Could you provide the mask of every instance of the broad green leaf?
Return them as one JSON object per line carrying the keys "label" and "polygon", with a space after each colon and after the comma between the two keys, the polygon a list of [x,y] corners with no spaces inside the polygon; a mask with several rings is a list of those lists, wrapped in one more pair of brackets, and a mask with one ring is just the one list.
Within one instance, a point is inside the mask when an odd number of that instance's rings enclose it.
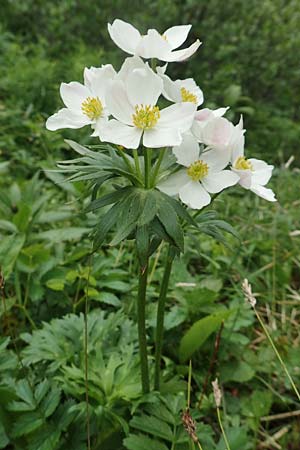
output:
{"label": "broad green leaf", "polygon": [[9,439],[4,428],[4,426],[0,421],[0,449],[5,449],[6,447],[9,443]]}
{"label": "broad green leaf", "polygon": [[243,361],[237,361],[235,360],[223,365],[220,378],[224,382],[230,381],[234,381],[239,383],[243,383],[248,381],[253,378],[255,374],[255,370],[247,363]]}
{"label": "broad green leaf", "polygon": [[71,227],[67,228],[55,229],[37,233],[34,237],[35,240],[40,239],[44,240],[48,240],[52,243],[59,243],[63,241],[67,241],[78,240],[91,231],[91,228],[75,227]]}
{"label": "broad green leaf", "polygon": [[21,416],[17,419],[15,421],[12,428],[12,436],[15,437],[20,437],[29,433],[39,428],[43,425],[44,421],[41,417],[41,414],[36,412],[32,412],[32,413],[25,414]]}
{"label": "broad green leaf", "polygon": [[8,231],[14,233],[18,232],[18,230],[17,226],[13,223],[7,220],[0,220],[0,229],[6,231]]}
{"label": "broad green leaf", "polygon": [[0,242],[0,266],[1,266],[4,278],[7,278],[11,273],[13,269],[16,260],[25,242],[25,235],[21,234],[21,235],[3,237]]}
{"label": "broad green leaf", "polygon": [[173,439],[173,435],[172,428],[165,422],[153,416],[144,415],[142,416],[134,416],[130,423],[131,427],[152,435],[166,440],[172,443]]}
{"label": "broad green leaf", "polygon": [[181,340],[180,345],[179,352],[179,356],[181,361],[185,361],[190,358],[193,353],[199,349],[209,336],[219,328],[223,320],[225,320],[232,312],[227,310],[219,313],[210,315],[194,323],[190,329],[186,333]]}
{"label": "broad green leaf", "polygon": [[125,447],[129,450],[168,450],[167,446],[161,442],[150,438],[144,435],[135,435],[131,434],[131,435],[123,440],[123,443]]}
{"label": "broad green leaf", "polygon": [[122,209],[122,204],[116,203],[101,217],[100,221],[97,226],[93,241],[93,251],[95,251],[101,246],[105,239],[108,233],[118,220],[120,213]]}
{"label": "broad green leaf", "polygon": [[132,192],[133,188],[131,187],[124,187],[126,188],[119,189],[113,192],[103,196],[102,197],[91,202],[89,206],[86,208],[86,212],[93,211],[95,210],[103,207],[120,201],[125,197],[125,198]]}
{"label": "broad green leaf", "polygon": [[158,213],[158,217],[160,221],[164,227],[168,235],[172,238],[179,250],[183,252],[184,248],[184,238],[182,229],[179,223],[178,217],[175,211],[168,202],[164,202],[160,206]]}

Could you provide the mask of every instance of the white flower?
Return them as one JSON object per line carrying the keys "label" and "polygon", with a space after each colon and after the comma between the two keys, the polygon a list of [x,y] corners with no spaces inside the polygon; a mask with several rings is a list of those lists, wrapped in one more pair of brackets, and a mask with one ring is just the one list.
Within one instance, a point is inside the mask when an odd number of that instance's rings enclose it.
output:
{"label": "white flower", "polygon": [[187,102],[191,102],[198,106],[202,104],[204,100],[202,90],[200,89],[192,78],[190,78],[183,80],[179,80],[172,81],[168,76],[163,73],[164,68],[157,68],[157,72],[158,72],[163,81],[163,95],[166,99],[176,103]]}
{"label": "white flower", "polygon": [[159,189],[169,195],[178,195],[182,202],[194,209],[200,209],[209,204],[211,201],[210,193],[218,193],[227,187],[235,185],[239,181],[239,177],[230,170],[222,170],[227,166],[228,160],[226,153],[215,150],[209,150],[201,154],[199,145],[193,135],[186,134],[181,145],[173,148],[173,152],[177,158],[177,162],[185,167],[172,175],[164,181],[160,182],[158,186]]}
{"label": "white flower", "polygon": [[119,19],[116,19],[112,24],[108,24],[108,31],[111,38],[117,46],[127,53],[145,58],[145,59],[156,58],[167,62],[182,61],[190,57],[197,50],[200,45],[200,41],[196,40],[190,47],[181,50],[173,51],[185,42],[192,25],[187,25],[175,26],[165,31],[162,35],[156,29],[149,29],[146,35],[141,35],[139,31],[130,24]]}
{"label": "white flower", "polygon": [[255,159],[253,158],[247,159],[243,156],[238,156],[234,161],[232,167],[232,171],[240,176],[239,184],[243,187],[253,192],[264,199],[273,202],[277,201],[276,200],[274,192],[270,189],[264,187],[268,182],[272,175],[272,171],[274,167],[261,160]]}
{"label": "white flower", "polygon": [[105,97],[105,93],[111,81],[116,75],[114,68],[110,65],[106,65],[99,68],[92,67],[84,69],[84,85],[78,82],[62,83],[60,87],[60,94],[66,108],[61,109],[56,113],[48,118],[46,125],[47,129],[52,131],[63,128],[80,128],[86,125],[92,125],[94,129],[103,121],[107,120],[108,113],[106,109]]}
{"label": "white flower", "polygon": [[110,113],[116,118],[102,125],[99,131],[99,136],[102,141],[124,146],[126,148],[137,149],[142,137],[144,147],[156,148],[168,146],[179,145],[182,140],[182,134],[190,128],[192,123],[195,112],[195,104],[189,103],[175,104],[161,110],[156,105],[158,99],[162,91],[162,79],[156,74],[146,65],[144,69],[135,69],[126,76],[126,81],[119,80],[113,81],[106,94],[106,103]]}
{"label": "white flower", "polygon": [[[271,177],[274,166],[268,164],[264,161],[252,158],[246,159],[244,155],[244,139],[237,139],[233,148],[231,157],[232,167],[232,171],[240,176],[239,184],[246,189],[250,190],[259,196],[274,203],[276,200],[274,192],[270,189],[263,187],[267,184]],[[240,124],[241,129],[243,124],[241,119]]]}

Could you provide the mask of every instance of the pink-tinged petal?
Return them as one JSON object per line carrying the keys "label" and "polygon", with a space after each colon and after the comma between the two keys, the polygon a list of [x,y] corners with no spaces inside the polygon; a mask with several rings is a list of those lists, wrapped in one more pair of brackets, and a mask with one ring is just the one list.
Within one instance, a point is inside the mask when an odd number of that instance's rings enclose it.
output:
{"label": "pink-tinged petal", "polygon": [[219,193],[224,189],[228,187],[232,186],[238,183],[239,179],[238,175],[229,170],[225,170],[218,172],[214,173],[210,173],[202,180],[202,184],[209,193]]}
{"label": "pink-tinged petal", "polygon": [[161,182],[159,182],[157,186],[159,190],[171,196],[177,195],[180,189],[187,184],[190,183],[190,178],[187,174],[186,170],[181,170],[171,175],[167,178]]}
{"label": "pink-tinged petal", "polygon": [[233,131],[233,124],[226,119],[222,117],[220,117],[209,120],[205,126],[202,131],[202,135],[203,143],[214,148],[220,149],[224,149],[228,144],[232,135]]}
{"label": "pink-tinged petal", "polygon": [[138,148],[142,134],[142,130],[135,127],[129,126],[115,120],[111,120],[99,128],[99,137],[102,142],[107,142],[122,146],[129,149],[134,149]]}
{"label": "pink-tinged petal", "polygon": [[211,202],[211,197],[198,181],[191,181],[184,186],[184,187],[180,189],[179,193],[179,197],[183,203],[184,203],[188,206],[193,209],[200,209],[207,205]]}
{"label": "pink-tinged petal", "polygon": [[208,149],[210,150],[208,150],[201,154],[200,159],[201,159],[207,164],[208,164],[210,171],[215,172],[219,172],[225,168],[228,164],[230,159],[230,152],[227,150]]}
{"label": "pink-tinged petal", "polygon": [[163,33],[163,35],[169,43],[172,49],[173,50],[177,48],[183,44],[186,40],[189,32],[192,26],[193,25],[182,25],[178,26],[175,26],[168,29]]}
{"label": "pink-tinged petal", "polygon": [[185,103],[178,103],[170,106],[160,111],[160,118],[158,122],[157,127],[162,128],[167,127],[171,127],[178,130],[183,133],[189,131],[193,122],[196,109],[196,106],[192,103],[187,102]]}
{"label": "pink-tinged petal", "polygon": [[116,77],[116,79],[126,82],[127,79],[129,74],[135,69],[143,69],[147,66],[146,65],[142,59],[140,57],[136,56],[131,56],[133,57],[127,57],[121,67]]}
{"label": "pink-tinged petal", "polygon": [[182,143],[178,146],[173,147],[172,151],[176,157],[177,163],[182,165],[188,167],[197,160],[199,159],[199,145],[196,139],[190,134],[185,134],[182,136],[183,140]]}
{"label": "pink-tinged petal", "polygon": [[167,55],[163,58],[159,58],[164,61],[169,62],[176,62],[183,61],[187,59],[195,53],[201,44],[202,43],[198,40],[197,40],[189,47],[185,49],[181,50],[173,51]]}
{"label": "pink-tinged petal", "polygon": [[182,138],[181,134],[178,129],[172,128],[162,128],[154,127],[156,128],[146,130],[144,131],[143,140],[143,146],[150,148],[171,147],[177,145],[178,145],[182,142]]}
{"label": "pink-tinged petal", "polygon": [[53,115],[48,118],[46,122],[46,128],[49,130],[54,131],[59,129],[68,128],[76,129],[92,123],[90,119],[82,114],[78,114],[66,108],[63,108]]}
{"label": "pink-tinged petal", "polygon": [[89,89],[93,95],[93,97],[98,97],[104,107],[105,99],[105,94],[107,89],[111,82],[115,77],[116,73],[112,65],[108,64],[100,68],[93,67],[84,69],[84,83]]}
{"label": "pink-tinged petal", "polygon": [[108,24],[108,31],[112,40],[113,40],[116,45],[124,51],[130,54],[135,54],[135,51],[141,39],[141,36],[138,30],[130,24],[126,22],[116,18],[112,24]]}
{"label": "pink-tinged petal", "polygon": [[256,186],[251,186],[250,190],[254,193],[258,195],[260,197],[268,201],[272,202],[276,202],[277,200],[273,191],[272,190],[259,185],[254,185]]}
{"label": "pink-tinged petal", "polygon": [[113,81],[107,90],[105,98],[108,111],[117,119],[122,122],[128,125],[132,125],[133,121],[132,116],[134,113],[134,109],[129,100],[126,91],[124,83],[121,81]]}
{"label": "pink-tinged petal", "polygon": [[136,50],[136,55],[140,56],[146,59],[152,58],[156,58],[165,61],[164,57],[170,54],[171,50],[170,44],[154,29],[150,29],[145,36],[142,36],[141,40]]}
{"label": "pink-tinged petal", "polygon": [[148,65],[143,69],[134,69],[132,73],[128,75],[126,84],[128,97],[132,105],[148,105],[155,106],[162,91],[163,83],[160,77],[151,70]]}
{"label": "pink-tinged petal", "polygon": [[91,91],[85,86],[78,82],[71,82],[69,83],[62,83],[60,87],[60,94],[63,101],[66,107],[74,111],[81,112],[81,107],[83,103],[87,97],[92,97]]}

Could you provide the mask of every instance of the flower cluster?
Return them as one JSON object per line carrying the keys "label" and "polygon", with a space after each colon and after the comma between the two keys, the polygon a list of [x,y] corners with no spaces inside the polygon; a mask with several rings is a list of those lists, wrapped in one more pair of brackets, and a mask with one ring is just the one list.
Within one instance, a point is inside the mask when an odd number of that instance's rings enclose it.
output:
{"label": "flower cluster", "polygon": [[166,63],[184,61],[196,52],[201,43],[197,40],[189,47],[177,50],[186,41],[191,25],[174,26],[161,34],[154,29],[149,29],[144,36],[129,23],[116,19],[112,24],[108,24],[109,35],[116,45],[131,56],[127,57],[118,72],[110,64],[97,68],[93,67],[84,69],[84,83],[73,82],[61,84],[60,93],[65,107],[49,118],[46,125],[49,130],[55,130],[63,128],[80,128],[89,124],[93,131],[92,136],[99,138],[101,142],[114,144],[129,150],[135,150],[141,147],[155,149],[170,148],[176,159],[170,170],[158,174],[156,186],[159,190],[171,196],[178,196],[183,203],[194,209],[200,209],[211,203],[211,194],[217,194],[226,188],[238,184],[270,202],[276,201],[273,191],[265,187],[271,177],[273,166],[254,158],[247,159],[244,154],[245,131],[242,118],[236,126],[224,117],[228,108],[210,109],[201,107],[204,100],[202,91],[192,78],[173,81],[166,73],[167,65],[157,66],[158,59]]}

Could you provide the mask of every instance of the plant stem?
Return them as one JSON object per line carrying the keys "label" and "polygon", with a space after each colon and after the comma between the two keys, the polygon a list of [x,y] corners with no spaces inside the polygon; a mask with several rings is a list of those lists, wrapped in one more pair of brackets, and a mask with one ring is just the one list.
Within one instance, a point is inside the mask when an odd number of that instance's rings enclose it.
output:
{"label": "plant stem", "polygon": [[227,450],[231,450],[230,447],[229,442],[228,442],[226,434],[224,429],[223,426],[221,419],[220,409],[217,406],[217,415],[220,428],[225,442],[226,448]]}
{"label": "plant stem", "polygon": [[125,150],[119,149],[118,148],[118,152],[121,157],[125,163],[130,173],[133,173],[133,168],[129,160],[124,151]]}
{"label": "plant stem", "polygon": [[300,394],[288,370],[277,349],[268,331],[259,314],[255,307],[254,306],[254,310],[257,318],[264,331],[281,365],[287,376],[296,395],[299,401],[300,401]]}
{"label": "plant stem", "polygon": [[161,359],[162,345],[164,325],[164,320],[165,304],[169,282],[170,275],[173,261],[175,256],[175,251],[173,247],[169,246],[166,260],[165,269],[161,286],[161,288],[158,300],[158,304],[156,326],[156,337],[155,360],[155,371],[154,386],[155,390],[159,390],[160,386],[160,367]]}
{"label": "plant stem", "polygon": [[153,175],[151,181],[152,186],[156,185],[155,184],[156,179],[162,162],[165,154],[166,149],[164,148],[160,150],[158,158],[155,165]]}
{"label": "plant stem", "polygon": [[150,188],[151,180],[150,182],[151,163],[152,150],[148,148],[145,148],[144,151],[144,160],[145,166],[144,164],[145,174],[145,188],[148,189]]}
{"label": "plant stem", "polygon": [[146,316],[145,312],[146,308],[146,291],[147,285],[148,267],[148,263],[145,267],[140,267],[139,278],[137,309],[138,323],[138,330],[139,348],[140,356],[141,372],[142,390],[144,394],[149,392],[150,390],[149,374],[147,352],[147,346],[146,331],[145,320]]}
{"label": "plant stem", "polygon": [[142,173],[140,167],[138,152],[135,148],[133,151],[133,155],[134,159],[136,172],[138,176],[138,177],[142,179]]}

